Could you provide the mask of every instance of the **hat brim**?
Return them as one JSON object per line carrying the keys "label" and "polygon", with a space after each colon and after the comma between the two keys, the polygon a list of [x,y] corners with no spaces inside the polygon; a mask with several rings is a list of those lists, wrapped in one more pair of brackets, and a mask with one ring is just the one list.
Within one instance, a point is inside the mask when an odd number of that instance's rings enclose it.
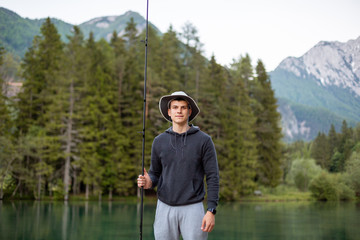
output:
{"label": "hat brim", "polygon": [[195,101],[190,97],[186,95],[166,95],[161,98],[159,102],[159,108],[162,115],[167,121],[172,122],[172,120],[170,116],[168,114],[168,105],[170,101],[175,99],[177,98],[181,98],[185,100],[189,103],[190,106],[192,111],[190,116],[189,117],[189,122],[190,122],[195,119],[200,112],[200,110]]}

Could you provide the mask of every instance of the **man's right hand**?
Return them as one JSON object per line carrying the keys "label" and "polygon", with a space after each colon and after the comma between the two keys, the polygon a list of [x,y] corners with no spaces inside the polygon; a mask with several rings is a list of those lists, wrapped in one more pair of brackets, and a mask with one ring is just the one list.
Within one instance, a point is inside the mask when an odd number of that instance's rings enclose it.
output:
{"label": "man's right hand", "polygon": [[152,184],[152,182],[149,175],[144,167],[144,177],[143,175],[139,175],[139,177],[137,179],[137,183],[139,188],[144,187],[144,189],[148,189],[151,188]]}

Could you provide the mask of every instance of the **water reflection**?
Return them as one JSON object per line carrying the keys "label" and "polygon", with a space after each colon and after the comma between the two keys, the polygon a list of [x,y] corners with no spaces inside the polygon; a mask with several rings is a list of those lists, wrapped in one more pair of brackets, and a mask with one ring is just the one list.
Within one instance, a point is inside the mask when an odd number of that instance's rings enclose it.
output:
{"label": "water reflection", "polygon": [[[220,204],[216,218],[216,226],[214,230],[209,236],[209,240],[262,239],[274,240],[293,239],[319,240],[323,239],[350,240],[360,239],[360,232],[359,228],[360,220],[360,205],[355,203],[327,203],[293,202],[291,203],[232,203]],[[17,239],[28,240],[40,239],[53,240],[76,240],[139,239],[140,205],[116,202],[48,202],[28,201],[0,202],[0,240],[11,240]],[[146,203],[144,208],[143,239],[153,239],[153,230],[152,226],[155,212],[155,204]]]}
{"label": "water reflection", "polygon": [[238,204],[234,203],[221,205],[216,220],[216,230],[209,237],[209,239],[272,239],[276,240],[283,239],[304,239],[309,240],[330,239],[345,240],[360,239],[360,232],[358,226],[360,222],[359,207],[354,203],[334,203],[288,202],[286,203],[246,203]]}

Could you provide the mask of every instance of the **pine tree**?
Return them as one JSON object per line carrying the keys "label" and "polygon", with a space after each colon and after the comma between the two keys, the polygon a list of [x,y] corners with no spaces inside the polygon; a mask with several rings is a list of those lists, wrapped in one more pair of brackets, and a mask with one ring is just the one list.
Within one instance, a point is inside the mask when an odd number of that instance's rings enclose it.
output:
{"label": "pine tree", "polygon": [[[6,136],[10,135],[11,124],[9,112],[7,105],[8,98],[4,95],[3,87],[5,84],[4,80],[2,78],[0,74],[0,136]],[[5,52],[3,48],[3,47],[0,46],[0,66],[2,66],[3,62],[3,57]]]}
{"label": "pine tree", "polygon": [[311,157],[315,159],[317,164],[321,166],[324,170],[329,170],[331,162],[330,161],[331,156],[329,143],[327,137],[324,133],[319,132],[317,136],[312,143],[311,148]]}
{"label": "pine tree", "polygon": [[[79,27],[74,26],[72,36],[68,36],[69,41],[65,49],[66,60],[63,69],[64,69],[63,73],[64,77],[61,83],[61,88],[63,89],[63,93],[57,99],[57,105],[61,105],[63,129],[61,136],[62,149],[64,149],[64,171],[63,175],[64,197],[65,202],[69,199],[69,195],[71,184],[72,184],[74,194],[78,193],[78,184],[77,175],[79,170],[77,164],[73,161],[78,158],[79,149],[78,148],[80,121],[80,112],[82,108],[78,103],[82,96],[82,92],[84,87],[84,82],[86,78],[86,61],[85,42],[84,37]],[[71,178],[71,168],[73,173]]]}
{"label": "pine tree", "polygon": [[[346,161],[350,156],[353,148],[355,144],[353,137],[353,131],[351,127],[348,127],[346,120],[343,120],[341,129],[341,133],[339,135],[339,150],[344,156],[344,161]],[[341,169],[344,170],[345,164],[345,162],[342,162],[341,165]]]}
{"label": "pine tree", "polygon": [[202,55],[203,50],[202,49],[203,45],[200,41],[197,28],[189,22],[184,24],[182,29],[183,31],[180,35],[185,43],[185,47],[182,55],[183,57],[183,62],[182,66],[183,70],[183,75],[181,83],[182,84],[181,88],[186,90],[185,91],[189,94],[194,97],[198,102],[199,94],[200,79],[204,78],[205,66],[205,60]]}
{"label": "pine tree", "polygon": [[248,75],[243,70],[249,62],[242,58],[238,61],[235,61],[231,66],[231,72],[227,85],[225,96],[225,104],[226,108],[224,112],[223,125],[225,134],[223,140],[225,142],[224,151],[219,150],[223,160],[219,162],[220,171],[222,176],[220,182],[221,188],[221,195],[228,200],[235,200],[240,198],[241,196],[251,194],[256,186],[255,181],[257,162],[257,142],[254,130],[254,125],[256,120],[251,109],[251,100],[248,91],[244,84],[245,79],[242,77]]}
{"label": "pine tree", "polygon": [[137,34],[136,24],[131,20],[127,24],[124,37],[127,41],[127,48],[125,62],[125,69],[123,89],[122,113],[121,120],[125,130],[125,135],[130,139],[129,144],[125,150],[132,162],[132,166],[137,166],[138,173],[141,171],[141,147],[142,135],[138,133],[142,130],[143,96],[144,68],[143,61],[144,57],[143,53],[144,45],[141,43]]}
{"label": "pine tree", "polygon": [[[3,87],[5,84],[0,74],[0,200],[2,200],[4,193],[3,191],[5,178],[9,175],[11,175],[11,169],[16,158],[16,154],[17,154],[13,140],[11,135],[12,123],[10,116],[10,112],[7,105],[9,100],[4,94]],[[0,45],[0,68],[3,63],[3,58],[5,51]]]}
{"label": "pine tree", "polygon": [[161,53],[161,61],[160,77],[163,83],[163,90],[157,96],[161,96],[178,90],[181,89],[181,75],[180,71],[182,63],[181,58],[180,42],[177,37],[177,33],[173,29],[171,25],[167,32],[163,34],[162,40]]}
{"label": "pine tree", "polygon": [[114,30],[110,43],[111,47],[112,46],[114,53],[114,64],[115,76],[114,76],[118,83],[117,86],[117,95],[118,103],[117,105],[119,117],[123,116],[121,111],[122,109],[121,101],[122,103],[123,81],[124,81],[125,63],[126,52],[125,45],[125,40],[117,35],[117,34]]}
{"label": "pine tree", "polygon": [[336,132],[335,127],[332,123],[331,125],[328,133],[329,147],[330,147],[329,151],[330,149],[330,154],[333,155],[336,150],[337,152],[338,141],[338,137]]}
{"label": "pine tree", "polygon": [[25,161],[24,165],[33,166],[29,168],[33,170],[37,180],[36,187],[34,194],[37,199],[40,199],[43,187],[47,186],[46,182],[48,182],[61,156],[59,137],[59,133],[61,126],[60,120],[61,118],[58,109],[54,109],[54,103],[59,90],[58,85],[60,81],[60,71],[63,58],[63,44],[55,27],[48,17],[41,28],[41,34],[35,37],[32,46],[26,54],[24,59],[23,70],[23,76],[25,80],[22,91],[19,95],[18,107],[19,111],[17,122],[20,137],[27,135],[34,137],[38,143],[32,150],[37,154],[33,156],[24,156]]}
{"label": "pine tree", "polygon": [[201,114],[197,120],[197,124],[207,132],[211,136],[215,139],[219,140],[223,135],[222,130],[223,132],[224,127],[222,123],[223,114],[225,106],[223,97],[225,96],[226,92],[226,78],[227,76],[223,67],[217,63],[214,56],[212,56],[209,63],[206,75],[201,79],[199,88],[200,92],[198,103],[201,110]]}
{"label": "pine tree", "polygon": [[282,152],[281,145],[281,139],[282,137],[280,123],[280,115],[277,111],[277,101],[275,97],[274,92],[272,89],[270,79],[261,60],[258,60],[256,68],[256,72],[257,76],[253,85],[252,92],[252,97],[256,100],[256,104],[253,105],[254,112],[257,119],[256,124],[256,135],[259,142],[258,148],[259,158],[259,169],[258,174],[259,180],[263,185],[274,187],[278,185],[281,180],[282,173],[281,168],[281,156]]}

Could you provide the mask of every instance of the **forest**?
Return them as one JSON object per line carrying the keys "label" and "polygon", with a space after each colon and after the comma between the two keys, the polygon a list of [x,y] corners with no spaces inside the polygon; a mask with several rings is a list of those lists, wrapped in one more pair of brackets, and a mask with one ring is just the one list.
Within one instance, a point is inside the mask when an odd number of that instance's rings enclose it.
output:
{"label": "forest", "polygon": [[[66,43],[62,41],[56,28],[48,18],[22,60],[18,73],[23,80],[22,90],[14,97],[7,97],[5,79],[0,79],[0,199],[61,199],[68,200],[76,196],[82,196],[86,199],[107,197],[110,201],[114,196],[125,197],[137,195],[136,177],[141,173],[142,133],[145,45],[144,47],[145,32],[138,33],[133,18],[127,23],[125,34],[121,36],[114,32],[110,41],[101,40],[95,41],[92,33],[86,38],[76,25]],[[277,100],[272,89],[270,80],[262,60],[257,60],[255,68],[249,55],[241,56],[226,67],[217,63],[214,54],[209,61],[202,54],[202,45],[197,34],[197,29],[188,22],[179,34],[170,27],[162,36],[149,27],[147,80],[145,166],[149,167],[152,139],[170,126],[162,117],[158,109],[158,102],[161,96],[180,90],[184,91],[197,101],[202,113],[193,123],[212,137],[216,147],[220,172],[220,200],[235,201],[245,196],[253,195],[255,190],[265,188],[274,189],[280,186],[293,186],[299,191],[310,191],[316,200],[354,200],[360,193],[360,125],[353,129],[344,120],[341,132],[337,133],[333,125],[328,133],[321,133],[311,142],[284,143],[281,131],[281,117],[277,110]],[[0,67],[3,63],[5,51],[1,47],[0,56]]]}

